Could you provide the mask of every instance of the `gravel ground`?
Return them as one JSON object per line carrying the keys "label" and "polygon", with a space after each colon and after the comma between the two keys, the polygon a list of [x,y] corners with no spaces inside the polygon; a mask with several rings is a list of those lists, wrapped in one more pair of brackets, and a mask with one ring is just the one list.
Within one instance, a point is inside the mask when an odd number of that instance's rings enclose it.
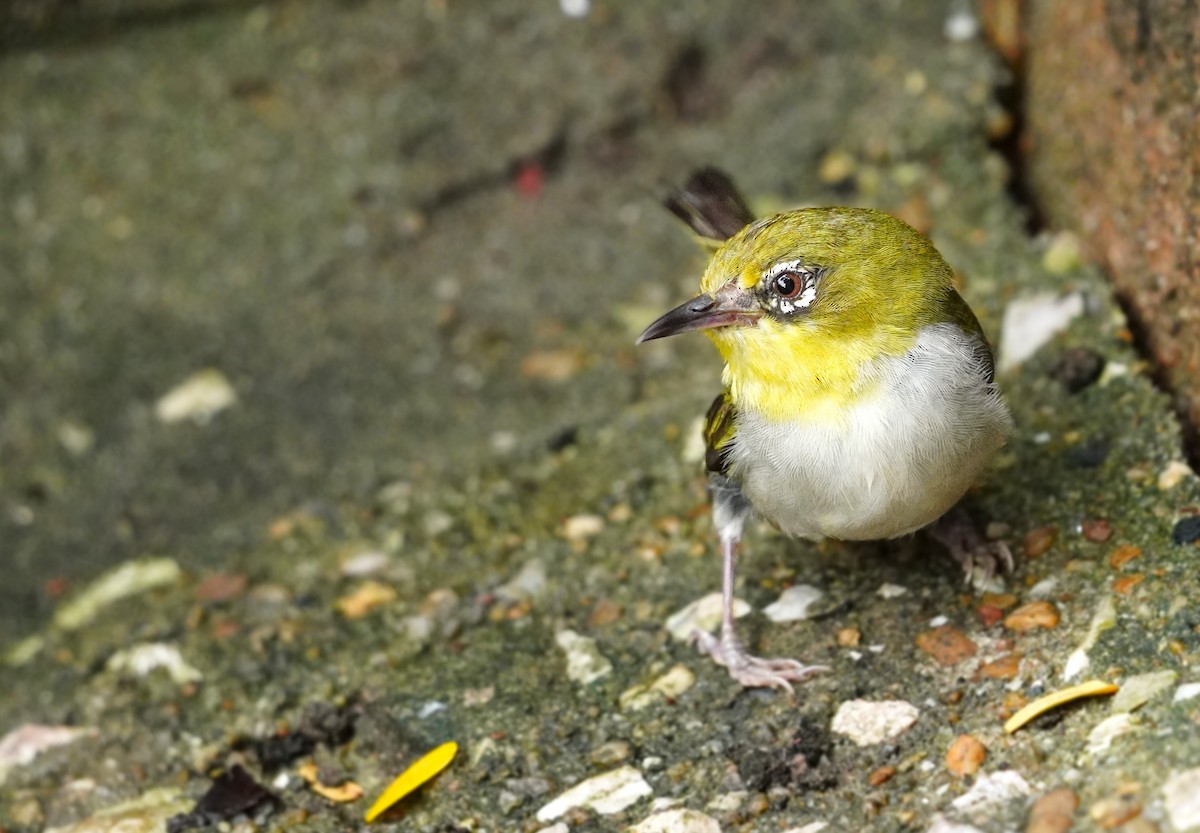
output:
{"label": "gravel ground", "polygon": [[[1200,827],[1198,554],[1200,482],[1186,465],[1168,398],[1157,390],[1104,280],[1068,234],[1030,231],[996,143],[1013,124],[995,100],[1006,79],[961,3],[689,4],[362,2],[205,3],[81,1],[39,22],[15,17],[0,62],[0,199],[10,222],[0,244],[0,557],[9,574],[0,590],[0,830],[142,831],[214,822],[320,831],[352,828],[391,779],[440,742],[460,744],[450,768],[376,823],[418,831],[941,831],[1186,830]],[[671,632],[674,616],[719,587],[697,442],[697,419],[719,386],[719,360],[700,337],[631,347],[640,328],[695,289],[703,256],[656,202],[665,187],[706,162],[730,170],[762,211],[798,204],[852,203],[889,209],[932,235],[1001,351],[1001,381],[1018,431],[971,503],[1017,554],[1017,569],[991,588],[964,587],[959,570],[925,538],[875,545],[812,545],[753,528],[740,577],[755,649],[832,667],[796,692],[743,691]],[[1003,722],[1037,698],[1095,678],[1121,691],[1073,700],[1009,735]]]}

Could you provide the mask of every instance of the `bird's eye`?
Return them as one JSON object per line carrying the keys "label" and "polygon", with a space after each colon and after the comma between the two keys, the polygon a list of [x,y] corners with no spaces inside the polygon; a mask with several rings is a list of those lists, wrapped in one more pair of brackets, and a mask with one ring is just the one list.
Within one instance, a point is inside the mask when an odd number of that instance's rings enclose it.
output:
{"label": "bird's eye", "polygon": [[791,299],[796,297],[802,289],[804,283],[801,275],[793,271],[784,271],[773,278],[773,286],[776,293],[781,297],[787,299]]}

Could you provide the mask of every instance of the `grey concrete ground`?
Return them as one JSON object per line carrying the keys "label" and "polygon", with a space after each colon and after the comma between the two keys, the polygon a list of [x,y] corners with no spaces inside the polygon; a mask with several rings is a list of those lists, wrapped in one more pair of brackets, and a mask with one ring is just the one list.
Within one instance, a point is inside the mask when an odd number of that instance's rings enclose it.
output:
{"label": "grey concrete ground", "polygon": [[[154,829],[194,804],[221,769],[240,764],[282,800],[264,824],[325,831],[357,826],[370,800],[417,755],[448,739],[462,747],[449,771],[386,818],[402,830],[749,830],[1046,830],[1044,794],[1064,787],[1078,804],[1074,829],[1181,830],[1200,824],[1195,661],[1200,645],[1194,546],[1179,544],[1200,501],[1168,403],[1133,350],[1103,279],[1061,234],[1030,237],[993,142],[1009,124],[993,93],[1004,79],[960,3],[595,4],[579,19],[550,3],[358,2],[95,5],[84,0],[45,24],[15,23],[0,62],[0,188],[6,232],[0,236],[0,622],[5,634],[0,736],[30,725],[76,727],[72,741],[32,757],[0,744],[0,829]],[[700,337],[632,348],[640,327],[694,290],[703,257],[656,202],[664,187],[706,162],[731,170],[760,208],[846,201],[893,210],[932,234],[993,336],[1052,308],[1076,312],[1053,339],[999,376],[1019,423],[1015,438],[972,503],[1015,548],[1019,567],[989,597],[962,586],[958,570],[925,539],[874,546],[807,545],[756,528],[748,544],[740,594],[756,611],[744,622],[757,648],[831,666],[795,694],[742,691],[663,627],[670,615],[718,587],[694,423],[718,388],[719,360]],[[1000,726],[1023,702],[1093,677],[1124,685],[1125,700],[1083,700],[1009,736]],[[919,712],[910,729],[859,745],[839,715],[851,700],[902,701]],[[637,801],[556,813],[551,802],[570,787],[615,770]],[[761,611],[798,583],[822,593],[807,619],[774,623]],[[958,775],[945,756],[959,734],[987,747],[977,771]],[[321,784],[359,783],[365,799],[317,795],[299,769],[314,756]],[[1106,364],[1098,380],[1080,369],[1080,354]],[[18,735],[40,751],[47,733]]]}

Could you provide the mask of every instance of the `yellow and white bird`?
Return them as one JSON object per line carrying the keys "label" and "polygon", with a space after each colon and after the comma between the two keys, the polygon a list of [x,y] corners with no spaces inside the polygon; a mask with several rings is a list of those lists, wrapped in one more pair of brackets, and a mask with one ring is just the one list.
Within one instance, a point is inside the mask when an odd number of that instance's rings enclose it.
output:
{"label": "yellow and white bird", "polygon": [[719,638],[703,631],[692,635],[697,644],[744,686],[789,686],[825,669],[790,659],[764,659],[749,655],[734,628],[733,600],[737,550],[747,519],[755,512],[787,534],[808,539],[872,540],[897,538],[928,527],[970,574],[977,562],[990,571],[1000,559],[1012,566],[1007,549],[984,541],[957,504],[1007,439],[1013,422],[994,382],[992,351],[975,316],[952,285],[952,271],[927,238],[891,214],[863,208],[805,208],[755,220],[728,177],[712,168],[699,171],[665,204],[715,249],[701,282],[701,294],[663,315],[643,331],[638,343],[691,331],[705,331],[725,359],[724,388],[708,412],[704,430],[714,519],[723,558],[724,614]]}

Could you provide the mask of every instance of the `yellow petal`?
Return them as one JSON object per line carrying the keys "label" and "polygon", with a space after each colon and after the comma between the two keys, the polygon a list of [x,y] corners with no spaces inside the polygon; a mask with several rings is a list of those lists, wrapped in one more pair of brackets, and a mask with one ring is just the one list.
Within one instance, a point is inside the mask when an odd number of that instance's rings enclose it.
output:
{"label": "yellow petal", "polygon": [[1080,698],[1113,694],[1120,690],[1118,686],[1097,680],[1087,682],[1048,694],[1028,704],[1011,717],[1004,725],[1005,731],[1011,734],[1035,718],[1052,709]]}
{"label": "yellow petal", "polygon": [[431,779],[448,766],[458,752],[458,745],[454,742],[448,742],[436,748],[415,762],[390,784],[365,814],[365,821],[370,823],[397,802]]}

